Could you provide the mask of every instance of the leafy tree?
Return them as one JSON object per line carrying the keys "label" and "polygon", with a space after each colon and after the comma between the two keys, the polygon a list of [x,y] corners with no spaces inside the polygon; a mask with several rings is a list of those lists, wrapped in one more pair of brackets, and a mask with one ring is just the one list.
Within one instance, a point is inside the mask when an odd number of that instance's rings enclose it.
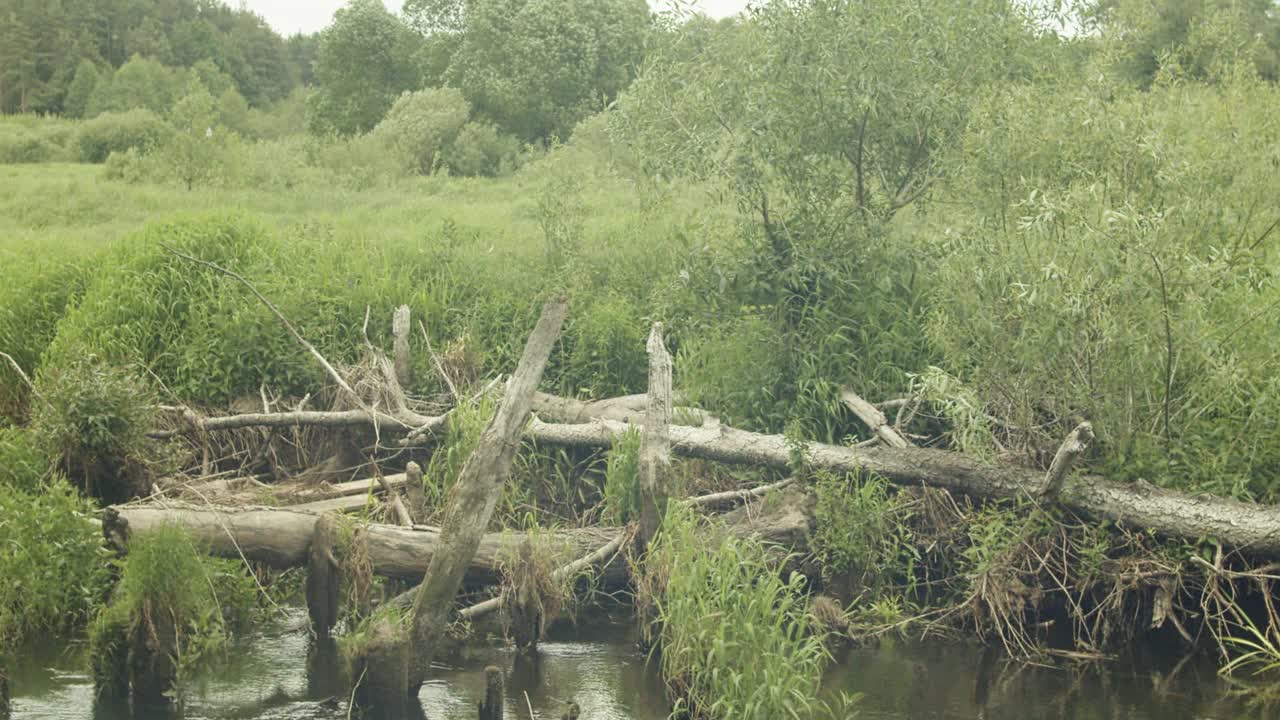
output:
{"label": "leafy tree", "polygon": [[425,90],[404,93],[398,98],[374,131],[374,135],[390,145],[401,157],[412,172],[429,174],[436,169],[441,151],[451,144],[470,116],[470,107],[460,91],[450,88],[430,88]]}
{"label": "leafy tree", "polygon": [[1280,12],[1273,0],[1100,0],[1085,15],[1102,34],[1106,50],[1122,75],[1144,87],[1149,86],[1162,72],[1198,79],[1220,79],[1229,66],[1251,66],[1262,77],[1272,81],[1280,79]]}
{"label": "leafy tree", "polygon": [[[644,0],[474,0],[465,4],[460,45],[450,59],[446,76],[449,85],[461,88],[478,111],[524,139],[545,141],[555,137],[567,137],[576,122],[607,104],[630,82],[643,54],[645,38],[652,20]],[[455,14],[446,13],[440,22],[456,25]]]}
{"label": "leafy tree", "polygon": [[63,114],[69,117],[78,118],[85,117],[91,95],[99,81],[100,75],[96,65],[87,59],[81,61],[76,70],[75,76],[68,87],[66,96],[63,103]]}
{"label": "leafy tree", "polygon": [[154,59],[135,56],[108,77],[104,76],[95,86],[88,103],[87,115],[91,117],[104,112],[122,112],[138,108],[143,108],[162,114],[167,111],[181,91],[182,79],[177,72],[163,65]]}
{"label": "leafy tree", "polygon": [[212,95],[200,83],[194,83],[188,87],[187,94],[175,104],[170,117],[175,133],[163,149],[163,155],[176,177],[184,183],[188,190],[193,189],[196,184],[212,178],[218,165],[223,136],[221,129],[215,129],[218,108]]}
{"label": "leafy tree", "polygon": [[336,12],[333,24],[321,34],[316,55],[315,73],[319,88],[311,100],[309,122],[314,130],[350,134],[374,128],[402,92],[415,88],[419,77],[413,56],[420,41],[418,36],[398,18],[387,11],[379,0],[353,0],[350,4]]}
{"label": "leafy tree", "polygon": [[216,98],[216,114],[218,123],[227,129],[242,135],[248,134],[250,129],[250,108],[244,97],[233,87],[228,87]]}

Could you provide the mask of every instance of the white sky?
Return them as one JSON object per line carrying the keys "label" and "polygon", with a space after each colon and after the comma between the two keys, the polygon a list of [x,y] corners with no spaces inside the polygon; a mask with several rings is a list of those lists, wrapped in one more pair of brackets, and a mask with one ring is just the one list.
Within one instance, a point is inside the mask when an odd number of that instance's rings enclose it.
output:
{"label": "white sky", "polygon": [[[311,33],[321,30],[329,24],[335,11],[346,4],[346,0],[239,0],[237,4],[259,14],[277,31],[287,36],[298,32]],[[735,14],[746,7],[748,0],[694,0],[691,4],[713,17],[723,17]],[[390,10],[398,13],[404,0],[382,0]],[[666,4],[665,0],[648,0],[653,7],[660,8]]]}

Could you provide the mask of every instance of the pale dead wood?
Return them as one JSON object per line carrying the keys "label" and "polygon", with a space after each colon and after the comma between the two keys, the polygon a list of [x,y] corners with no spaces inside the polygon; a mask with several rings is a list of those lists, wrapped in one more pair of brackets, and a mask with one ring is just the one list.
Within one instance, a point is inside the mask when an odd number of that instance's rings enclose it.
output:
{"label": "pale dead wood", "polygon": [[884,442],[891,447],[900,448],[905,448],[911,445],[894,427],[890,425],[884,413],[874,405],[861,398],[857,393],[846,387],[841,387],[840,392],[840,397],[843,404],[847,407]]}
{"label": "pale dead wood", "polygon": [[394,313],[392,326],[394,367],[396,379],[402,388],[411,386],[413,378],[409,337],[411,328],[410,319],[410,309],[408,305],[400,305]]}
{"label": "pale dead wood", "polygon": [[715,508],[745,502],[764,497],[771,492],[783,489],[795,483],[795,477],[749,489],[726,491],[688,498],[681,502],[700,508]]}
{"label": "pale dead wood", "polygon": [[1041,498],[1047,501],[1055,501],[1060,494],[1073,467],[1086,451],[1094,437],[1091,423],[1086,421],[1078,425],[1067,437],[1057,451],[1049,469],[1046,474]]}
{"label": "pale dead wood", "polygon": [[642,549],[655,536],[665,514],[670,491],[670,437],[672,378],[672,362],[664,344],[662,323],[654,322],[647,343],[649,359],[649,382],[647,407],[638,461],[638,471],[641,496],[640,531],[639,542]]}
{"label": "pale dead wood", "polygon": [[445,510],[439,549],[433,555],[425,577],[417,592],[410,616],[412,647],[414,656],[411,686],[416,688],[425,677],[447,627],[452,603],[492,516],[519,444],[521,432],[528,418],[532,396],[541,378],[568,311],[567,301],[560,299],[545,304],[539,321],[528,341],[516,370],[494,416],[482,434],[475,449],[465,463],[451,492],[452,496]]}

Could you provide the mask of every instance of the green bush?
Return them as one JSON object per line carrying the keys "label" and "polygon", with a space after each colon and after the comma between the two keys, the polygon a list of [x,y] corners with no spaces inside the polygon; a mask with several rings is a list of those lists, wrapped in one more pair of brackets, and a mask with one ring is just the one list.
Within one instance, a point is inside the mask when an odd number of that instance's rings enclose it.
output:
{"label": "green bush", "polygon": [[8,428],[0,427],[0,486],[28,493],[38,493],[50,475],[50,466],[49,457],[39,445],[34,436],[29,430],[21,428]]}
{"label": "green bush", "polygon": [[452,174],[463,176],[496,176],[514,170],[519,159],[520,143],[514,136],[502,133],[492,124],[472,121],[462,126],[453,140],[443,151],[443,161]]}
{"label": "green bush", "polygon": [[128,371],[109,364],[82,346],[55,362],[44,365],[37,376],[36,388],[42,398],[33,409],[32,429],[48,456],[55,458],[57,467],[85,493],[112,502],[127,500],[144,487],[145,463],[149,456],[146,434],[152,427],[154,398],[148,387]]}
{"label": "green bush", "polygon": [[71,147],[75,132],[75,124],[70,122],[51,117],[39,116],[17,116],[0,119],[0,164],[63,162],[73,160],[76,154]]}
{"label": "green bush", "polygon": [[452,142],[467,121],[471,108],[460,91],[452,88],[430,88],[401,94],[371,134],[392,148],[407,169],[415,174],[432,174],[443,162],[442,153]]}
{"label": "green bush", "polygon": [[77,139],[79,157],[83,162],[102,163],[114,152],[122,152],[133,149],[141,153],[145,153],[164,143],[172,133],[172,129],[154,112],[144,109],[136,109],[123,112],[105,113],[83,123],[80,127]]}
{"label": "green bush", "polygon": [[[69,307],[73,307],[83,293],[87,280],[87,262],[45,258],[26,253],[0,251],[0,350],[11,356],[29,377],[37,373],[42,355],[54,337],[57,325]],[[19,425],[28,417],[30,395],[29,388],[7,362],[0,358],[0,419]]]}
{"label": "green bush", "polygon": [[26,640],[44,635],[69,631],[86,621],[105,595],[109,584],[109,556],[102,543],[100,530],[92,521],[93,508],[62,479],[54,478],[44,483],[41,492],[29,493],[0,480],[0,575],[4,580],[0,585],[0,647],[13,648]]}
{"label": "green bush", "polygon": [[[1109,476],[1270,501],[1280,490],[1280,443],[1273,442],[1280,424],[1280,361],[1270,309],[1280,302],[1280,268],[1274,252],[1274,213],[1260,211],[1280,192],[1276,148],[1280,140],[1280,89],[1248,79],[1215,87],[1177,84],[1140,92],[1118,88],[1107,102],[1084,88],[1064,93],[1053,87],[1013,87],[992,91],[966,141],[966,154],[973,158],[950,192],[977,211],[977,217],[954,216],[938,267],[929,330],[949,369],[972,389],[987,411],[1015,427],[1034,428],[1017,439],[1048,454],[1081,418],[1094,422],[1100,465]],[[1233,137],[1229,152],[1221,138]]]}

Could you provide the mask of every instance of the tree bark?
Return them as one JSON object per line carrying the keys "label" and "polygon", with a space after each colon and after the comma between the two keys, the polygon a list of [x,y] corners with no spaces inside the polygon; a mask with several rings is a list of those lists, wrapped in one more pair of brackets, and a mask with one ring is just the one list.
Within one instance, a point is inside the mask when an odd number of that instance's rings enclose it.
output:
{"label": "tree bark", "polygon": [[539,321],[528,341],[516,370],[493,418],[482,434],[475,449],[467,460],[451,492],[452,496],[445,510],[438,550],[434,552],[413,606],[410,619],[413,657],[409,686],[416,691],[428,672],[433,655],[448,624],[453,601],[480,546],[514,459],[522,430],[528,418],[532,399],[568,311],[567,301],[560,299],[546,302]]}

